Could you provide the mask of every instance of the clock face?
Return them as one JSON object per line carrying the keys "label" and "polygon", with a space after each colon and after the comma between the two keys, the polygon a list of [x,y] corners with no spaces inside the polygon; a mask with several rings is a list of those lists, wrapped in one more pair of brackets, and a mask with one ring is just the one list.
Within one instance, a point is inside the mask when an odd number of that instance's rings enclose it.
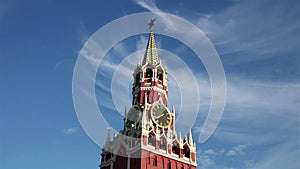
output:
{"label": "clock face", "polygon": [[159,103],[156,103],[152,105],[151,110],[151,117],[154,123],[161,127],[165,128],[170,126],[171,122],[171,119],[172,117],[168,110],[163,104]]}

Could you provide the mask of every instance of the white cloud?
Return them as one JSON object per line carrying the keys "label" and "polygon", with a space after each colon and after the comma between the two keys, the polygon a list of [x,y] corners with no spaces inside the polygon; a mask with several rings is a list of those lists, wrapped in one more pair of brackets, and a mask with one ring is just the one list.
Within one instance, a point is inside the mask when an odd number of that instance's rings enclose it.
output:
{"label": "white cloud", "polygon": [[217,155],[219,153],[211,149],[209,149],[202,152],[208,155]]}
{"label": "white cloud", "polygon": [[227,151],[223,148],[219,150],[218,153],[222,155],[223,154]]}
{"label": "white cloud", "polygon": [[245,153],[244,154],[244,149],[248,148],[247,147],[246,145],[241,144],[239,145],[238,145],[234,147],[231,147],[233,148],[226,153],[227,156],[231,156],[244,155]]}
{"label": "white cloud", "polygon": [[[216,163],[214,161],[211,157],[207,155],[201,155],[203,154],[199,155],[198,155],[197,160],[198,161],[199,161],[198,167],[199,166],[201,166],[203,168],[209,168],[215,166]],[[200,153],[196,153],[198,154]]]}
{"label": "white cloud", "polygon": [[243,160],[244,168],[248,169],[253,168],[254,168],[255,164],[256,166],[256,161],[254,160],[245,160],[244,162]]}
{"label": "white cloud", "polygon": [[63,129],[62,132],[67,135],[75,134],[78,130],[78,128],[76,127],[70,127],[72,128]]}
{"label": "white cloud", "polygon": [[144,1],[136,0],[135,2],[140,5],[140,6],[145,8],[146,9],[152,12],[161,12],[161,11],[156,5],[156,4],[155,0],[148,0]]}

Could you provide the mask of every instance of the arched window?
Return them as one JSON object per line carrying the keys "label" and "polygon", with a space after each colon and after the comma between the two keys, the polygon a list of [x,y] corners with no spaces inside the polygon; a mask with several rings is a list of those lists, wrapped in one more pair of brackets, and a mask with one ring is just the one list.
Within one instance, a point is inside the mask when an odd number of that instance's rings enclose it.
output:
{"label": "arched window", "polygon": [[163,73],[162,69],[158,69],[157,72],[157,77],[162,83],[163,79]]}
{"label": "arched window", "polygon": [[165,137],[161,137],[160,142],[160,149],[165,150],[167,149],[167,141]]}
{"label": "arched window", "polygon": [[177,154],[179,157],[180,152],[180,148],[178,142],[174,141],[172,145],[172,152],[173,154]]}
{"label": "arched window", "polygon": [[183,147],[183,152],[185,157],[190,158],[190,151],[189,147],[185,144]]}
{"label": "arched window", "polygon": [[147,70],[146,68],[146,78],[152,78],[153,74],[153,73],[152,69],[148,68]]}
{"label": "arched window", "polygon": [[169,161],[167,165],[167,169],[171,169],[171,162]]}
{"label": "arched window", "polygon": [[149,91],[147,91],[147,98],[148,96],[147,101],[148,103],[152,103],[152,97],[150,95],[151,92]]}
{"label": "arched window", "polygon": [[112,155],[111,157],[111,153],[107,153],[109,154],[106,154],[106,159],[107,161],[111,159]]}
{"label": "arched window", "polygon": [[140,102],[140,93],[136,93],[138,94],[134,94],[133,100],[133,104],[136,104]]}
{"label": "arched window", "polygon": [[157,166],[157,156],[155,156],[153,160],[153,166]]}
{"label": "arched window", "polygon": [[151,155],[149,151],[148,154],[148,164],[150,165],[151,160],[150,155]]}
{"label": "arched window", "polygon": [[156,139],[154,134],[152,133],[151,132],[148,136],[148,144],[154,146],[155,148],[156,144]]}

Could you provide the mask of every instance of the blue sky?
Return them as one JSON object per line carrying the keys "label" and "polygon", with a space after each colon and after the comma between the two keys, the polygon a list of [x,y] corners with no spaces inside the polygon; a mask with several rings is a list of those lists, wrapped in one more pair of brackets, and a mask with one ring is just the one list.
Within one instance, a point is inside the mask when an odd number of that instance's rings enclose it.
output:
{"label": "blue sky", "polygon": [[[223,117],[214,135],[205,144],[200,144],[197,139],[208,110],[210,95],[209,79],[201,62],[193,62],[183,56],[193,54],[188,48],[173,39],[163,36],[156,36],[159,47],[173,52],[182,58],[190,67],[197,79],[203,103],[193,130],[194,136],[197,146],[198,168],[217,169],[233,168],[278,169],[286,168],[293,169],[299,168],[300,144],[300,59],[298,55],[300,51],[300,13],[298,1],[263,0],[245,1],[234,0],[180,1],[165,2],[159,1],[75,1],[30,1],[2,0],[0,4],[0,116],[0,169],[31,169],[96,168],[99,163],[100,147],[93,143],[81,128],[75,113],[72,97],[72,78],[74,65],[80,50],[88,38],[101,27],[113,20],[126,15],[141,12],[166,12],[180,16],[198,26],[212,42],[219,54],[225,70],[227,81],[227,98]],[[140,35],[123,41],[116,45],[106,57],[109,64],[104,64],[99,69],[99,76],[110,80],[115,64],[121,61],[118,54],[128,55],[135,50],[143,49],[148,35]],[[121,116],[110,118],[106,116],[114,128],[121,129]],[[107,112],[111,111],[106,105],[112,104],[111,98],[100,103],[99,107]],[[105,88],[110,85],[109,80],[98,93],[98,97],[102,95],[112,98]],[[176,97],[176,85],[171,81],[169,85]],[[177,99],[170,99],[170,103],[179,103]],[[120,94],[129,96],[126,92]],[[107,65],[110,69],[105,69]]]}

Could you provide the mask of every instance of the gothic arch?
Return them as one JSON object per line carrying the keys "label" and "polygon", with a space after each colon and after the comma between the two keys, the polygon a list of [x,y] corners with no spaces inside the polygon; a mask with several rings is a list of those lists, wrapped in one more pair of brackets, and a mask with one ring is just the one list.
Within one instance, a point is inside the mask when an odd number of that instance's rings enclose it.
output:
{"label": "gothic arch", "polygon": [[165,150],[167,150],[167,140],[165,136],[163,136],[165,135],[161,136],[160,141],[160,149]]}
{"label": "gothic arch", "polygon": [[153,161],[153,166],[158,166],[157,157],[158,156],[154,156]]}
{"label": "gothic arch", "polygon": [[158,67],[157,70],[157,75],[156,76],[161,84],[163,83],[164,71],[161,67]]}
{"label": "gothic arch", "polygon": [[184,144],[183,149],[183,154],[185,157],[190,158],[190,149],[188,145],[186,144]]}
{"label": "gothic arch", "polygon": [[179,157],[180,153],[180,146],[178,141],[176,140],[174,140],[172,144],[172,152],[173,154],[177,154]]}
{"label": "gothic arch", "polygon": [[146,71],[145,78],[152,78],[153,76],[153,72],[151,68],[146,68]]}
{"label": "gothic arch", "polygon": [[155,147],[156,145],[156,135],[152,132],[150,132],[148,136],[148,145],[151,145]]}
{"label": "gothic arch", "polygon": [[171,169],[171,164],[170,159],[167,164],[167,169]]}

